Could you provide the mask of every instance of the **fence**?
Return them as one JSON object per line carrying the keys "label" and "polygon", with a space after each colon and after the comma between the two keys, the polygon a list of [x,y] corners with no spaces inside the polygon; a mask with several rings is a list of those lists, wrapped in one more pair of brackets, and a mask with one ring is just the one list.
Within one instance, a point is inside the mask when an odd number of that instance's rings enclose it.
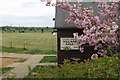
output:
{"label": "fence", "polygon": [[57,51],[57,43],[52,44],[48,43],[47,44],[41,43],[43,44],[37,43],[33,44],[35,43],[23,43],[25,42],[21,43],[18,43],[10,41],[11,42],[6,43],[8,44],[3,44],[3,47],[7,47],[14,48],[12,47],[17,48],[22,48],[26,50],[27,49],[31,50],[35,49],[39,51],[40,50],[54,51]]}
{"label": "fence", "polygon": [[2,46],[4,47],[8,47],[8,48],[12,47],[16,48],[20,48],[24,49],[22,48],[29,50],[42,50],[46,51],[44,50],[51,51],[57,51],[57,35],[54,35],[50,32],[47,32],[43,33],[2,33]]}

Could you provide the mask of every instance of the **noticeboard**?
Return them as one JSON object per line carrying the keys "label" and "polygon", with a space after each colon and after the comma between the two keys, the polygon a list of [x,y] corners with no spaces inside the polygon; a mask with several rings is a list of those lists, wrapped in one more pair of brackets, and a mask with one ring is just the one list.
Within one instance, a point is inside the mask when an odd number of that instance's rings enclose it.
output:
{"label": "noticeboard", "polygon": [[61,41],[60,44],[61,44],[60,49],[63,50],[79,50],[79,48],[77,44],[76,43],[76,39],[72,38],[61,38],[60,41]]}

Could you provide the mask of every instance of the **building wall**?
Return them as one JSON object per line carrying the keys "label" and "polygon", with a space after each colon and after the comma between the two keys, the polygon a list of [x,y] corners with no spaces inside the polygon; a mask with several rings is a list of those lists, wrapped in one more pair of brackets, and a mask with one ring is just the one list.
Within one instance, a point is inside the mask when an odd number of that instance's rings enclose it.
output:
{"label": "building wall", "polygon": [[57,56],[58,54],[58,64],[62,64],[65,58],[66,59],[77,58],[82,59],[79,61],[83,61],[84,59],[88,59],[89,58],[90,59],[93,53],[97,52],[93,50],[95,49],[94,48],[89,46],[86,46],[84,52],[82,53],[78,50],[67,50],[69,51],[64,50],[60,50],[60,41],[61,43],[60,38],[71,37],[73,37],[73,33],[78,32],[79,32],[80,36],[83,32],[81,29],[75,28],[70,28],[68,29],[58,29],[57,36],[57,43],[58,49],[57,47],[58,52]]}
{"label": "building wall", "polygon": [[[64,12],[61,8],[56,8],[56,13],[55,24],[55,28],[59,29],[56,31],[58,31],[57,34],[57,43],[58,49],[57,47],[58,53],[57,52],[58,58],[58,64],[62,64],[65,58],[66,59],[77,58],[82,59],[79,61],[83,61],[85,59],[90,59],[92,55],[93,54],[97,52],[98,51],[94,51],[94,47],[86,46],[84,50],[84,53],[82,53],[78,50],[70,50],[66,51],[64,50],[60,50],[60,38],[63,38],[68,37],[73,38],[73,33],[76,33],[77,32],[81,35],[83,33],[82,29],[78,29],[75,25],[76,24],[67,24],[65,21],[65,19],[69,18],[69,14],[68,12]],[[83,7],[86,7],[93,6],[95,14],[97,14],[98,11],[97,4],[95,4],[88,2],[83,2],[82,4],[86,5]],[[100,19],[102,19],[101,17]],[[119,14],[120,16],[120,13]]]}

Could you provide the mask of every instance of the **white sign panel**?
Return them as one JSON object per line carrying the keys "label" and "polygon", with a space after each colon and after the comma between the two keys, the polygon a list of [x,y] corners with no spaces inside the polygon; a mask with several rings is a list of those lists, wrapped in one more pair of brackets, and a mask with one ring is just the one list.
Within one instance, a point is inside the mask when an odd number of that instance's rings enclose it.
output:
{"label": "white sign panel", "polygon": [[78,50],[79,48],[76,44],[76,40],[73,38],[62,38],[60,39],[61,43],[60,42],[61,46],[60,48],[62,49],[60,50]]}

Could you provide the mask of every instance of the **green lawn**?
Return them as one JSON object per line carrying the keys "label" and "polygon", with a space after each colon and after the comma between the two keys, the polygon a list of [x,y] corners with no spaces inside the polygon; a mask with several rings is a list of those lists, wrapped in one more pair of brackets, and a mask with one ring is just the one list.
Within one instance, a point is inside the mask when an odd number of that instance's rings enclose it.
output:
{"label": "green lawn", "polygon": [[19,62],[24,62],[28,59],[20,59]]}
{"label": "green lawn", "polygon": [[53,62],[57,62],[57,60],[56,56],[44,56],[44,57],[40,62],[40,63],[44,63]]}
{"label": "green lawn", "polygon": [[[40,33],[42,32],[38,32],[34,33],[36,32],[33,32],[29,33],[2,33],[2,49],[3,47],[2,51],[5,52],[13,52],[20,53],[18,52],[23,53],[37,53],[35,52],[42,54],[50,52],[50,54],[57,51],[57,36],[53,36],[50,32]],[[12,41],[12,47],[14,48],[10,48],[11,44]],[[24,48],[24,44],[25,44],[25,49],[27,50],[22,49]],[[38,51],[38,44],[39,46],[39,50],[41,51]]]}
{"label": "green lawn", "polygon": [[53,51],[49,50],[51,51],[47,50],[39,50],[39,51],[35,49],[30,50],[30,49],[23,50],[25,49],[21,48],[16,48],[12,47],[14,48],[6,47],[2,47],[2,52],[15,53],[19,53],[32,54],[57,54],[57,51]]}
{"label": "green lawn", "polygon": [[5,73],[14,68],[12,67],[8,67],[6,68],[0,68],[0,75]]}
{"label": "green lawn", "polygon": [[[38,65],[28,74],[29,75],[24,78],[35,78],[39,77],[40,79],[40,76],[42,77],[44,75],[38,75],[40,74],[38,73],[46,72],[51,73],[47,71],[51,70],[49,69],[54,69],[56,67],[54,66],[40,66]],[[46,73],[46,75],[47,75],[47,74]]]}

